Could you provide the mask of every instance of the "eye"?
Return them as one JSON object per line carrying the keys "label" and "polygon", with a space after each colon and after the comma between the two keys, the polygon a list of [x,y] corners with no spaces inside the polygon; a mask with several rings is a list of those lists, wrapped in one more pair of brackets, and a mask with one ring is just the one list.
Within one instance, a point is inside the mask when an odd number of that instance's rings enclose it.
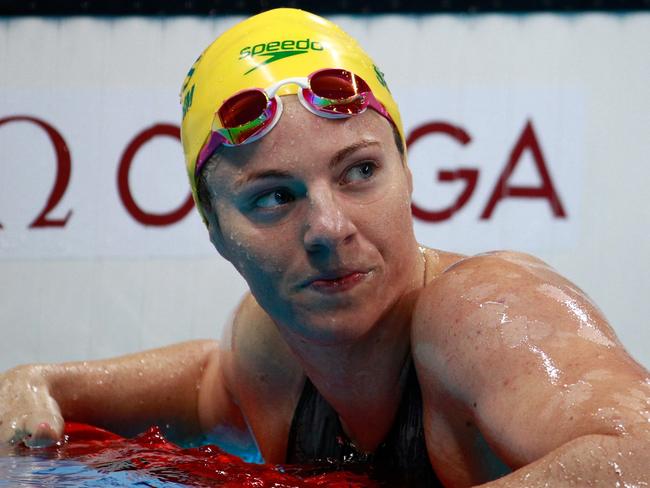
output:
{"label": "eye", "polygon": [[373,176],[376,169],[376,165],[373,162],[367,161],[356,165],[348,169],[344,175],[344,181],[347,183],[351,182],[367,180]]}
{"label": "eye", "polygon": [[283,189],[278,189],[263,194],[254,200],[254,208],[271,209],[293,202],[295,198],[293,194],[287,190]]}

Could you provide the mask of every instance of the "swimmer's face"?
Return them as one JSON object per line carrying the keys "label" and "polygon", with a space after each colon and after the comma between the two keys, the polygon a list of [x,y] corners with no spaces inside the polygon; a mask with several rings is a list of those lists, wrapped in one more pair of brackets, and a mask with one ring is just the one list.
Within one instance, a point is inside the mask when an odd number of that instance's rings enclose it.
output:
{"label": "swimmer's face", "polygon": [[220,253],[233,264],[246,280],[258,302],[286,332],[313,342],[330,344],[350,341],[363,335],[414,282],[413,270],[418,264],[417,244],[413,234],[410,205],[411,176],[396,146],[391,125],[371,109],[361,115],[342,120],[330,120],[311,114],[292,97],[283,97],[284,112],[277,126],[260,140],[244,146],[222,149],[206,169],[206,179],[211,199],[212,214],[208,216],[211,240]]}

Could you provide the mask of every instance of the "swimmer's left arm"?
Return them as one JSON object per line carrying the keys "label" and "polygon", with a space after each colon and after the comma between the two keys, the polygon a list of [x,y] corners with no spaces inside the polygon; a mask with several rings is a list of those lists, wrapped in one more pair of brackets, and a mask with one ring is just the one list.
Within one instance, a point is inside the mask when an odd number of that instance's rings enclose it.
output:
{"label": "swimmer's left arm", "polygon": [[[425,420],[430,452],[448,449],[448,460],[434,453],[431,462],[441,468],[449,460],[452,467],[446,481],[453,486],[465,486],[490,480],[489,475],[472,458],[478,457],[477,441],[453,425],[474,425],[492,450],[512,469],[512,473],[486,485],[491,487],[578,486],[594,484],[600,486],[648,486],[650,479],[650,384],[648,372],[628,355],[600,312],[580,290],[537,259],[521,254],[501,252],[465,259],[449,269],[423,292],[414,317],[413,350],[425,404]],[[452,432],[449,437],[457,448],[437,447],[430,430]]]}

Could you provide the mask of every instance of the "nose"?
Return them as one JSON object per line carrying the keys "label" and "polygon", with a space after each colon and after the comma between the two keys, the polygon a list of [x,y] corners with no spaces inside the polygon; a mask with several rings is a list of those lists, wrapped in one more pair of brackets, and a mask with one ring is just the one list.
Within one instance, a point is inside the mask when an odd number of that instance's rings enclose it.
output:
{"label": "nose", "polygon": [[307,251],[314,254],[322,253],[326,254],[336,251],[337,247],[347,242],[351,241],[357,230],[346,209],[341,203],[332,189],[326,186],[311,188],[308,193],[308,214],[305,222],[304,233],[304,246]]}

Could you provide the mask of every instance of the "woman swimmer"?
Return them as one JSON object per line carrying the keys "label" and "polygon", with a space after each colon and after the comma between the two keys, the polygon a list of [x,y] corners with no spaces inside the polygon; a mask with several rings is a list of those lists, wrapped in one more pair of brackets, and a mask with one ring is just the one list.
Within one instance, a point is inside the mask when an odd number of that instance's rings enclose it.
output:
{"label": "woman swimmer", "polygon": [[182,138],[192,190],[215,247],[244,277],[251,289],[238,308],[225,341],[197,341],[106,361],[17,367],[0,376],[0,441],[44,445],[60,437],[63,419],[87,422],[129,434],[155,423],[168,426],[178,435],[210,434],[235,447],[258,446],[265,460],[272,463],[329,461],[370,463],[376,475],[394,486],[466,486],[487,482],[487,486],[644,486],[649,483],[650,385],[647,372],[630,358],[599,311],[582,292],[535,257],[500,251],[467,258],[417,245],[410,215],[411,175],[406,165],[400,115],[380,72],[355,41],[331,22],[299,10],[278,9],[255,16],[233,27],[208,47],[192,68],[183,86]]}

